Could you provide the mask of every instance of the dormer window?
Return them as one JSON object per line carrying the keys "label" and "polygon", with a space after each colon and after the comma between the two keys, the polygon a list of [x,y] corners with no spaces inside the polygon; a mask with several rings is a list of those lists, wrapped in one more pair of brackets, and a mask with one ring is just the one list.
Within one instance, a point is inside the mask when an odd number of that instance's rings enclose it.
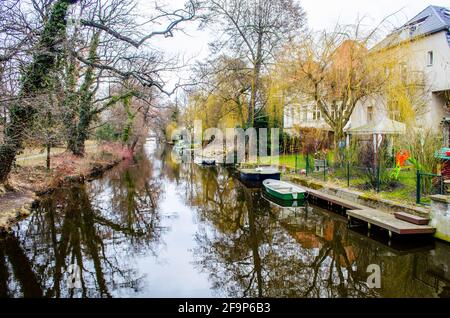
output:
{"label": "dormer window", "polygon": [[428,51],[427,54],[427,66],[432,66],[434,61],[433,62],[434,58],[433,51]]}
{"label": "dormer window", "polygon": [[428,16],[427,16],[420,19],[410,23],[404,26],[408,29],[409,29],[410,36],[413,36],[415,32],[416,32],[419,27],[420,26],[427,20]]}
{"label": "dormer window", "polygon": [[445,8],[442,12],[444,13],[442,14],[448,18],[450,18],[450,10],[446,9]]}

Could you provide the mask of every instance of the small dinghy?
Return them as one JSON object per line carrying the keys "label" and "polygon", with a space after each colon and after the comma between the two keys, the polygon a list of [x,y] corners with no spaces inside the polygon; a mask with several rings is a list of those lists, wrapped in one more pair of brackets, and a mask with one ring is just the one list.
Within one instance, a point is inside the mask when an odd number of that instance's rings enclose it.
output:
{"label": "small dinghy", "polygon": [[262,197],[271,204],[279,208],[306,208],[307,206],[307,201],[305,200],[285,200],[279,199],[269,194],[265,191],[262,192]]}
{"label": "small dinghy", "polygon": [[263,181],[267,179],[274,179],[279,180],[280,178],[281,173],[277,168],[269,167],[258,167],[254,168],[244,168],[238,169],[240,176],[241,180],[248,181]]}
{"label": "small dinghy", "polygon": [[288,182],[277,180],[272,179],[268,179],[263,181],[263,185],[267,193],[272,196],[278,199],[287,201],[290,200],[304,200],[306,197],[306,191],[301,187]]}
{"label": "small dinghy", "polygon": [[198,156],[194,158],[194,163],[201,166],[212,166],[216,164],[216,162],[215,158],[207,157]]}

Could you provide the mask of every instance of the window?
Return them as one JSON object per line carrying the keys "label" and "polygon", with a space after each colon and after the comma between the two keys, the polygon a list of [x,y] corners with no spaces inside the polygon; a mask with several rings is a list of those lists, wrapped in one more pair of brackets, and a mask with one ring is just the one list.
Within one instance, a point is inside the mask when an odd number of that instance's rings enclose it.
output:
{"label": "window", "polygon": [[313,113],[313,120],[320,120],[321,118],[321,114],[320,110],[318,106],[315,106]]}
{"label": "window", "polygon": [[307,122],[308,118],[308,106],[302,106],[302,119],[300,119],[304,122]]}
{"label": "window", "polygon": [[450,18],[450,10],[446,9],[442,9],[444,10],[442,11],[444,16],[448,18]]}
{"label": "window", "polygon": [[373,106],[368,106],[367,109],[367,122],[369,123],[373,121],[374,112],[373,111]]}
{"label": "window", "polygon": [[405,83],[407,82],[408,71],[406,63],[402,62],[399,64],[400,70],[400,74],[402,82]]}
{"label": "window", "polygon": [[398,109],[394,109],[389,111],[389,118],[392,120],[399,121],[400,119],[400,111]]}
{"label": "window", "polygon": [[336,118],[336,111],[337,110],[333,109],[331,111],[331,117],[334,121]]}
{"label": "window", "polygon": [[433,51],[428,51],[427,54],[427,60],[428,66],[432,66],[433,64],[433,60],[434,56],[433,55]]}
{"label": "window", "polygon": [[406,26],[408,29],[409,27],[409,32],[410,36],[413,36],[414,34],[421,25],[427,20],[428,16],[422,18],[407,25]]}

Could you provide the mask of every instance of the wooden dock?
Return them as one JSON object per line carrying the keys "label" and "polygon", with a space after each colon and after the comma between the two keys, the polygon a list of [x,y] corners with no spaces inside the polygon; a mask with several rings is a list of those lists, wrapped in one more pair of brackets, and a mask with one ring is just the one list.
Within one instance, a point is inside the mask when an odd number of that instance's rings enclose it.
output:
{"label": "wooden dock", "polygon": [[328,205],[332,205],[339,206],[346,209],[359,210],[367,209],[367,207],[351,201],[332,195],[326,194],[325,193],[302,186],[307,192],[308,194],[308,198],[312,198],[314,202],[315,201],[320,200],[328,202]]}
{"label": "wooden dock", "polygon": [[427,225],[418,225],[414,224],[395,218],[395,216],[388,213],[379,211],[374,209],[368,209],[364,210],[348,210],[347,214],[350,219],[355,218],[363,221],[368,223],[368,228],[371,225],[375,225],[388,230],[390,233],[390,237],[393,233],[402,234],[432,234],[435,232],[435,228]]}
{"label": "wooden dock", "polygon": [[390,237],[392,237],[392,232],[401,235],[426,234],[431,234],[435,233],[436,228],[426,225],[414,224],[405,220],[401,220],[397,218],[392,214],[375,209],[370,208],[333,195],[326,194],[322,192],[304,187],[308,194],[308,198],[311,198],[313,202],[316,201],[322,201],[327,202],[327,205],[332,208],[337,206],[341,208],[346,214],[351,225],[351,219],[353,218],[367,223],[369,231],[372,225],[385,229],[388,231]]}

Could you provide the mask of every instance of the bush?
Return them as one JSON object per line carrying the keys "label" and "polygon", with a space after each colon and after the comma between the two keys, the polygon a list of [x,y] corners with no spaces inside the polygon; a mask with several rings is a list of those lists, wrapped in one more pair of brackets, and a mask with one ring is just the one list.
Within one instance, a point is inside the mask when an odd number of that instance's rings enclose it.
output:
{"label": "bush", "polygon": [[376,189],[378,184],[380,188],[387,188],[391,189],[399,186],[399,183],[391,177],[391,171],[394,166],[394,159],[389,150],[387,139],[383,139],[383,140],[376,153],[372,142],[365,142],[362,147],[359,148],[358,157],[358,161],[361,166],[360,169],[363,169],[366,180],[367,180],[366,185],[370,188]]}
{"label": "bush", "polygon": [[432,173],[436,173],[440,160],[436,157],[436,153],[442,146],[442,134],[439,132],[435,132],[430,129],[410,129],[407,133],[400,138],[400,142],[403,148],[408,149],[413,159],[423,172]]}
{"label": "bush", "polygon": [[303,154],[315,154],[330,148],[330,139],[327,131],[322,130],[314,128],[298,128],[297,131],[299,137],[300,149]]}

